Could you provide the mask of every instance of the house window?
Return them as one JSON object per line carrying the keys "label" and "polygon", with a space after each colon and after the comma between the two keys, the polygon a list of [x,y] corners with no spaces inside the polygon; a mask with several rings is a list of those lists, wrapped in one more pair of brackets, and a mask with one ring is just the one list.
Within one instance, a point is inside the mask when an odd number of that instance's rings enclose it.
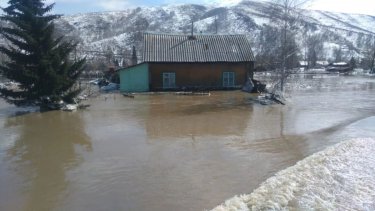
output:
{"label": "house window", "polygon": [[223,72],[223,87],[234,87],[235,85],[235,73],[233,72]]}
{"label": "house window", "polygon": [[171,88],[175,88],[176,84],[175,83],[175,76],[176,74],[172,72],[164,72],[163,75],[163,87],[164,89]]}

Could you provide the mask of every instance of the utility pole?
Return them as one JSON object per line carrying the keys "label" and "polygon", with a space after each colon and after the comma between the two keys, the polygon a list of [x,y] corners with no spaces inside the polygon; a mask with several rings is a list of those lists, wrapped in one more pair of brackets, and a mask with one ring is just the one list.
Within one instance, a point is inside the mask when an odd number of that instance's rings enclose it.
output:
{"label": "utility pole", "polygon": [[288,1],[285,1],[283,6],[284,6],[283,16],[284,22],[283,35],[283,50],[282,48],[283,56],[283,64],[281,76],[280,87],[281,94],[283,94],[284,88],[285,79],[286,67],[286,56],[287,50],[286,46],[287,42],[287,29],[288,25],[287,21],[288,17]]}
{"label": "utility pole", "polygon": [[375,61],[375,37],[373,36],[374,41],[373,52],[372,60],[371,65],[370,73],[375,73],[374,65]]}
{"label": "utility pole", "polygon": [[193,40],[194,36],[194,22],[192,19],[191,30],[191,37]]}
{"label": "utility pole", "polygon": [[215,34],[218,34],[218,26],[217,17],[215,14]]}

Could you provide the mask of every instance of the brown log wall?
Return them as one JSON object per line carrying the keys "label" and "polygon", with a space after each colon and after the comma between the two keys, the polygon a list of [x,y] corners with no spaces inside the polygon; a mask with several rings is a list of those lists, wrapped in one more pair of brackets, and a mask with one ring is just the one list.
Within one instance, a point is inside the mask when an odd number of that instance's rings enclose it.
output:
{"label": "brown log wall", "polygon": [[221,89],[228,89],[225,87],[223,87],[223,72],[235,72],[235,86],[239,88],[246,83],[247,77],[252,75],[253,67],[253,62],[249,63],[149,63],[150,86],[150,90],[154,91],[163,90],[163,76],[162,76],[164,72],[174,72],[176,75],[176,91],[184,88],[191,89],[204,89],[208,90]]}

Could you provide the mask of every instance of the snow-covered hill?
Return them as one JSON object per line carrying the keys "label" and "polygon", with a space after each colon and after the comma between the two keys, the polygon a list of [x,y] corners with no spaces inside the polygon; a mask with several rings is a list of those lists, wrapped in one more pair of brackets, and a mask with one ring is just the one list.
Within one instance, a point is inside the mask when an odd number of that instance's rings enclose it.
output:
{"label": "snow-covered hill", "polygon": [[[65,16],[57,21],[59,32],[73,38],[81,41],[81,45],[78,50],[79,55],[103,55],[110,50],[116,55],[130,54],[130,50],[133,45],[138,49],[141,49],[142,32],[146,31],[153,32],[187,34],[191,33],[191,22],[194,21],[194,33],[244,34],[248,34],[249,39],[253,42],[255,54],[257,51],[257,40],[263,28],[270,24],[269,15],[268,4],[261,1],[248,1],[246,0],[236,5],[228,7],[219,7],[190,4],[161,6],[159,7],[139,7],[135,9],[129,9],[124,11],[82,14],[70,16]],[[322,11],[304,11],[306,25],[300,25],[300,34],[296,36],[302,38],[306,27],[310,26],[310,33],[325,35],[324,45],[326,57],[332,57],[332,53],[333,49],[340,48],[351,51],[351,56],[360,57],[367,39],[367,34],[371,34],[375,32],[375,17],[366,15],[333,13]],[[302,42],[300,38],[300,47],[302,52]]]}

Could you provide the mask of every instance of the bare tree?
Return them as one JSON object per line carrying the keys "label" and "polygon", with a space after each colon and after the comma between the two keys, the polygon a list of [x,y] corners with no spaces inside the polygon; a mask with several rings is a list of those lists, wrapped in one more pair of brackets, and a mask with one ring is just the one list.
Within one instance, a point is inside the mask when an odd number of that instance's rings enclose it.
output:
{"label": "bare tree", "polygon": [[360,64],[362,68],[366,69],[370,69],[370,71],[374,72],[375,54],[375,37],[373,36],[368,35],[365,40],[364,47],[362,50],[362,53],[363,57]]}
{"label": "bare tree", "polygon": [[105,52],[105,57],[107,61],[107,64],[110,65],[111,65],[114,57],[114,53],[111,47],[109,46],[107,46],[107,50]]}
{"label": "bare tree", "polygon": [[279,75],[278,80],[275,84],[272,92],[274,95],[277,91],[281,91],[279,95],[283,96],[285,81],[291,73],[291,69],[297,65],[298,59],[299,48],[296,41],[296,35],[301,27],[304,18],[302,10],[302,6],[310,0],[273,0],[269,2],[270,24],[277,28],[278,28],[280,42],[279,47],[281,53],[280,57],[281,63],[279,70]]}
{"label": "bare tree", "polygon": [[274,26],[264,25],[260,32],[257,42],[255,42],[257,51],[256,57],[257,65],[257,69],[264,70],[272,70],[277,69],[278,66],[280,66],[281,62],[280,58],[281,54],[281,50],[280,45],[281,41],[281,37],[279,36],[280,32],[279,28],[278,28]]}
{"label": "bare tree", "polygon": [[370,50],[369,49],[371,58],[370,61],[371,59],[370,68],[370,73],[374,74],[375,72],[375,66],[374,68],[375,62],[375,37],[373,36],[371,37],[373,42],[369,45],[371,49]]}
{"label": "bare tree", "polygon": [[306,44],[305,42],[307,52],[306,59],[308,63],[308,67],[311,68],[311,67],[315,67],[317,62],[319,59],[323,59],[324,49],[322,38],[321,36],[316,34],[311,36],[306,34]]}
{"label": "bare tree", "polygon": [[341,47],[341,46],[339,47],[334,49],[333,54],[335,62],[342,62],[343,58],[343,53]]}

